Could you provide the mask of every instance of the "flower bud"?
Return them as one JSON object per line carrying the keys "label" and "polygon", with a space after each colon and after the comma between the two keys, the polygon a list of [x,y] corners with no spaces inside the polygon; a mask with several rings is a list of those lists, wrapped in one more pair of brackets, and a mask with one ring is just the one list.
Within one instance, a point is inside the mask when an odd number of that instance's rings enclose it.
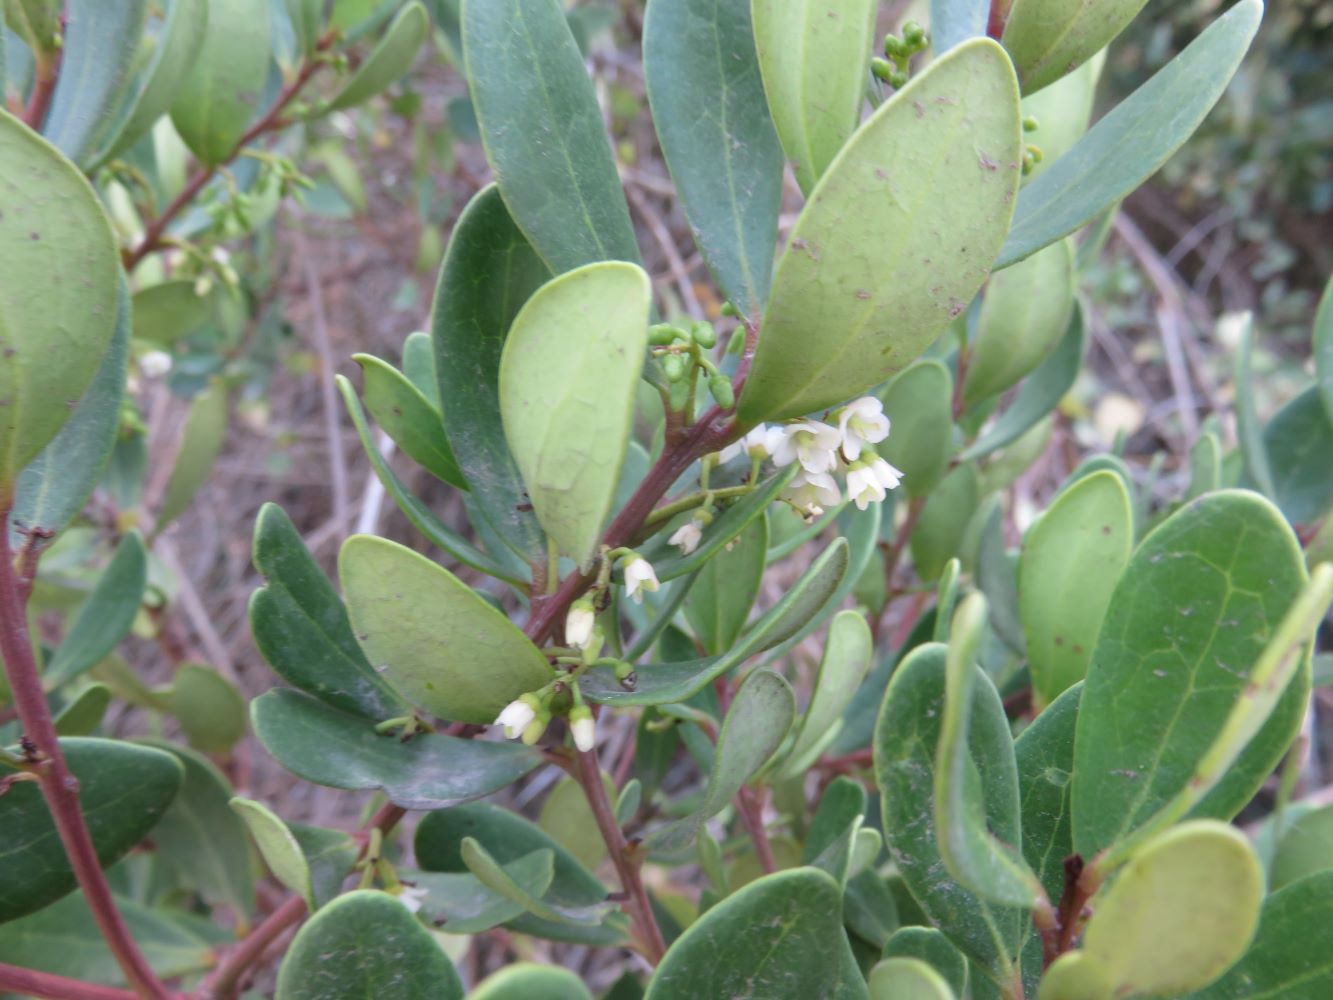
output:
{"label": "flower bud", "polygon": [[679,382],[685,373],[685,366],[682,359],[679,355],[669,354],[663,360],[663,368],[666,378],[671,382]]}
{"label": "flower bud", "polygon": [[653,346],[667,346],[673,343],[685,333],[677,327],[670,324],[663,323],[654,325],[649,328],[649,344]]}
{"label": "flower bud", "polygon": [[708,388],[719,406],[725,409],[731,409],[735,404],[734,390],[728,377],[720,373],[711,377]]}
{"label": "flower bud", "polygon": [[874,57],[871,62],[871,70],[874,76],[887,83],[892,75],[895,71],[894,65],[885,59]]}
{"label": "flower bud", "polygon": [[569,714],[569,722],[572,737],[577,748],[583,752],[590,752],[595,747],[595,723],[590,709],[585,705],[580,704],[575,706]]}
{"label": "flower bud", "polygon": [[691,334],[696,344],[705,349],[712,349],[717,343],[717,334],[715,328],[709,323],[701,321],[694,323],[691,329]]}
{"label": "flower bud", "polygon": [[586,646],[593,633],[596,622],[596,612],[590,600],[583,598],[576,602],[570,609],[567,615],[565,625],[565,639],[569,646],[580,649]]}
{"label": "flower bud", "polygon": [[540,703],[531,693],[524,695],[508,704],[496,719],[494,724],[504,727],[506,738],[513,739],[524,733],[536,718]]}

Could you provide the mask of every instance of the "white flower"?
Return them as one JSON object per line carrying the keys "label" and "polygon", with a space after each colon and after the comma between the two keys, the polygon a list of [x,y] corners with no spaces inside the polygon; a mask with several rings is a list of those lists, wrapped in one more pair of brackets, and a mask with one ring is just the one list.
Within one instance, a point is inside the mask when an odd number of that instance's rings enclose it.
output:
{"label": "white flower", "polygon": [[847,474],[847,484],[848,494],[860,510],[865,510],[871,502],[880,502],[886,497],[886,490],[896,488],[900,483],[902,473],[878,455],[868,462],[859,461],[850,468]]}
{"label": "white flower", "polygon": [[537,717],[534,707],[522,697],[509,703],[495,720],[495,725],[503,726],[506,738],[511,739],[518,738],[528,726]]}
{"label": "white flower", "polygon": [[835,479],[828,472],[812,473],[801,471],[783,491],[783,498],[803,513],[804,517],[811,518],[821,515],[826,507],[836,505],[842,501],[842,494]]}
{"label": "white flower", "polygon": [[624,577],[628,595],[637,603],[642,603],[644,591],[656,592],[660,585],[652,565],[645,559],[637,554],[632,554],[624,567]]}
{"label": "white flower", "polygon": [[572,606],[566,617],[565,628],[565,639],[569,646],[580,649],[586,646],[592,635],[596,620],[596,614],[591,604],[586,601],[579,601]]}
{"label": "white flower", "polygon": [[784,426],[782,438],[773,451],[772,456],[776,466],[784,467],[798,460],[805,472],[813,474],[827,473],[833,470],[836,464],[836,453],[841,437],[837,429],[816,420],[804,420]]}
{"label": "white flower", "polygon": [[140,370],[145,377],[151,379],[163,376],[170,372],[173,363],[171,355],[159,350],[153,350],[145,353],[138,360]]}
{"label": "white flower", "polygon": [[429,894],[427,888],[403,885],[395,896],[402,905],[407,908],[409,912],[415,914],[421,909],[423,902]]}
{"label": "white flower", "polygon": [[590,752],[595,747],[595,723],[590,710],[585,706],[577,706],[570,712],[570,729],[576,747],[583,752]]}
{"label": "white flower", "polygon": [[691,519],[677,529],[668,540],[669,544],[678,546],[683,555],[689,555],[696,549],[701,539],[702,531],[700,523],[696,519]]}
{"label": "white flower", "polygon": [[849,403],[839,412],[839,431],[841,436],[843,454],[849,462],[857,459],[868,444],[874,444],[884,440],[890,432],[890,420],[884,415],[881,400],[871,396],[864,396]]}
{"label": "white flower", "polygon": [[869,465],[877,480],[886,490],[895,489],[900,485],[903,473],[880,456],[876,455],[870,460]]}
{"label": "white flower", "polygon": [[763,459],[770,458],[785,436],[782,428],[759,424],[739,440],[723,449],[718,456],[719,462],[725,463],[738,456],[744,451],[749,457]]}

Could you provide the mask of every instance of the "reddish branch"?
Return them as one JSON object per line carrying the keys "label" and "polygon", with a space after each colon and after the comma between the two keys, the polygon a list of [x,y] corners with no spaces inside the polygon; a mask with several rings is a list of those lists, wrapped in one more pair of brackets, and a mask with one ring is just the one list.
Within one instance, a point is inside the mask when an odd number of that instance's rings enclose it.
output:
{"label": "reddish branch", "polygon": [[777,865],[763,820],[763,793],[745,784],[737,793],[736,800],[739,815],[753,842],[757,858],[765,874],[771,874],[777,871]]}
{"label": "reddish branch", "polygon": [[138,1000],[137,994],[128,990],[89,983],[46,972],[40,972],[0,963],[0,991],[52,1000]]}

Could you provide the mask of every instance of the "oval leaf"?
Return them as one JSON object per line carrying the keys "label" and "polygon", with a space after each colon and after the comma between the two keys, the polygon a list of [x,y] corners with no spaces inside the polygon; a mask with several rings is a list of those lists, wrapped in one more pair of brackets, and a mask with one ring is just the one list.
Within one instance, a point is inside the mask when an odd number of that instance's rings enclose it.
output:
{"label": "oval leaf", "polygon": [[903,488],[911,498],[924,497],[930,493],[947,471],[953,450],[952,374],[941,362],[931,359],[916,362],[897,375],[882,394],[884,413],[890,420],[892,430],[888,438],[876,446],[880,454],[902,472]]}
{"label": "oval leaf", "polygon": [[1066,76],[1102,49],[1125,28],[1148,0],[1099,0],[1095,4],[1078,0],[1014,0],[1001,37],[1002,43],[1013,59],[1024,94],[1034,93]]}
{"label": "oval leaf", "polygon": [[924,961],[908,957],[893,957],[879,962],[871,969],[868,979],[871,1000],[954,1000],[955,994],[943,976]]}
{"label": "oval leaf", "polygon": [[839,611],[830,624],[823,654],[807,708],[800,722],[784,771],[789,774],[802,773],[814,762],[807,755],[833,735],[845,710],[857,693],[868,670],[873,652],[873,639],[870,628],[864,616],[855,610]]}
{"label": "oval leaf", "polygon": [[1034,163],[1027,179],[1028,184],[1048,169],[1076,144],[1087,131],[1091,117],[1096,89],[1105,60],[1105,49],[1056,83],[1026,97],[1022,100],[1022,111],[1025,118],[1030,116],[1036,120],[1037,127],[1026,136],[1027,141],[1041,150],[1042,159]]}
{"label": "oval leaf", "polygon": [[63,640],[46,667],[44,682],[50,689],[66,683],[94,666],[109,654],[128,633],[140,608],[147,581],[147,554],[142,540],[136,531],[124,536],[93,590],[70,622]]}
{"label": "oval leaf", "polygon": [[364,379],[364,399],[366,407],[381,427],[406,454],[437,478],[461,489],[468,488],[450,448],[439,413],[405,375],[377,357],[357,353],[353,357],[361,367]]}
{"label": "oval leaf", "polygon": [[593,1000],[587,988],[574,973],[559,967],[520,962],[495,972],[480,983],[469,996],[469,1000],[559,1000]]}
{"label": "oval leaf", "polygon": [[329,103],[326,110],[332,111],[359,104],[386,89],[407,72],[430,31],[430,17],[423,3],[413,1],[401,8],[379,41],[343,88]]}

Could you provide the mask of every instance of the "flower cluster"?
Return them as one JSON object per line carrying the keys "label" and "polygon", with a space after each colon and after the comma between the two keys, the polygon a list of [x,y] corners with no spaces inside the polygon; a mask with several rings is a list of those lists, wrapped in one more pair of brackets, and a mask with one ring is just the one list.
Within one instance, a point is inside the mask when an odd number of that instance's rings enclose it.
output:
{"label": "flower cluster", "polygon": [[836,413],[837,426],[812,419],[804,419],[773,427],[761,424],[719,454],[723,463],[744,452],[752,459],[771,458],[779,468],[799,463],[799,470],[781,497],[809,519],[842,502],[843,492],[835,476],[843,473],[848,497],[863,511],[870,503],[883,501],[888,491],[900,485],[902,473],[876,453],[873,446],[887,438],[891,425],[878,399],[868,396],[852,401]]}

